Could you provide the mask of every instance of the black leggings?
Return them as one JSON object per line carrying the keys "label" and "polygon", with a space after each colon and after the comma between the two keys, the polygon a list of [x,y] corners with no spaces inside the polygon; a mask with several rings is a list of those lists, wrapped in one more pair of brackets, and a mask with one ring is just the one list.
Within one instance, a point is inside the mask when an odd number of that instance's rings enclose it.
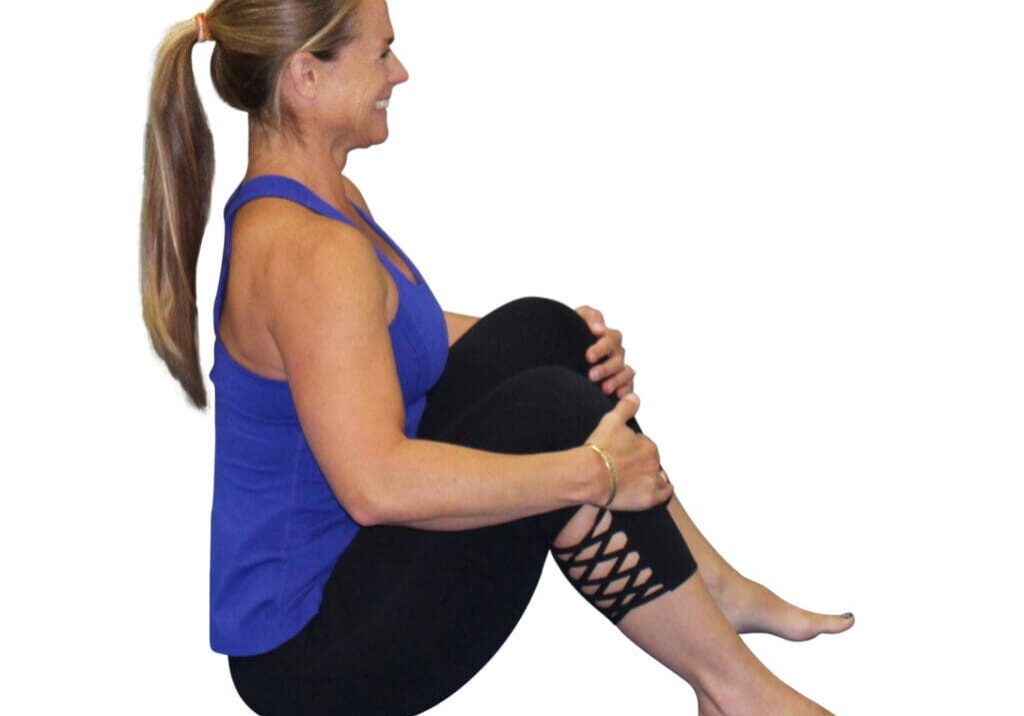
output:
{"label": "black leggings", "polygon": [[[579,508],[574,506],[497,525],[462,531],[436,531],[389,525],[363,527],[337,562],[326,585],[319,613],[292,639],[264,655],[229,658],[232,677],[242,699],[260,715],[409,716],[423,712],[453,694],[486,664],[513,630],[533,595],[552,542]],[[581,446],[604,414],[617,402],[588,379],[585,351],[596,339],[573,309],[548,299],[528,298],[516,300],[486,315],[452,346],[444,374],[429,395],[418,437],[503,453],[526,454]],[[696,571],[696,565],[664,504],[642,512],[600,511],[588,538],[568,549],[555,550],[556,562],[580,593],[615,624],[631,609],[678,586]],[[598,561],[617,560],[605,579],[590,577]],[[613,551],[607,543],[619,531],[627,537],[626,547]],[[629,552],[636,552],[640,560],[630,569],[620,568]]]}

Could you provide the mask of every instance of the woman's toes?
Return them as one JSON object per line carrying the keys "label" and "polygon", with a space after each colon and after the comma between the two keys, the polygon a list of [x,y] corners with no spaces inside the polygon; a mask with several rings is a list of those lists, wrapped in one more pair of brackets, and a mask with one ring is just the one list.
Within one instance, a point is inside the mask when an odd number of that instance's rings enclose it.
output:
{"label": "woman's toes", "polygon": [[788,635],[784,629],[779,635],[795,641],[804,641],[823,633],[836,634],[843,632],[853,626],[854,620],[852,613],[841,615],[826,615],[806,611],[788,605],[801,616],[794,614],[789,626]]}

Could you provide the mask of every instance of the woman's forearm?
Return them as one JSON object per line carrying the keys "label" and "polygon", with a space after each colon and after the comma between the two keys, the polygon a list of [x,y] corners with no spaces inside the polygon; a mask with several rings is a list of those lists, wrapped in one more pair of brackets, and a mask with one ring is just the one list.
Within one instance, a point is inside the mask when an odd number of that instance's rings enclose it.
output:
{"label": "woman's forearm", "polygon": [[422,529],[448,531],[470,529],[498,524],[570,506],[577,506],[601,499],[601,490],[608,490],[606,469],[600,457],[585,447],[528,455],[501,454],[434,441],[416,439],[404,441],[393,449],[387,461],[380,466],[379,477],[368,505],[372,524],[403,525]]}

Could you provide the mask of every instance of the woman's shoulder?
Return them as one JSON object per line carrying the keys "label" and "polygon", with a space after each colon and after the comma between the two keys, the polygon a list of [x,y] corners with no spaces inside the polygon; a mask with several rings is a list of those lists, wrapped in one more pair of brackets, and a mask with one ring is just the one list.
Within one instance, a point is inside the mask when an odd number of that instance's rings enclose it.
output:
{"label": "woman's shoulder", "polygon": [[321,233],[328,225],[346,229],[347,225],[319,214],[289,199],[270,196],[254,199],[248,202],[237,211],[234,218],[231,231],[233,237],[242,236],[251,241],[270,240],[283,236],[301,236],[311,232]]}
{"label": "woman's shoulder", "polygon": [[319,244],[337,244],[340,250],[364,251],[362,234],[353,226],[322,215],[290,200],[274,197],[263,197],[249,202],[238,210],[231,229],[233,252],[241,252],[253,259],[278,260],[283,257],[314,252]]}
{"label": "woman's shoulder", "polygon": [[353,274],[375,276],[378,265],[372,246],[355,227],[319,214],[286,199],[266,197],[249,202],[238,211],[232,230],[232,272],[241,269],[260,287],[259,293],[269,300],[279,289],[286,291],[298,284],[309,284],[316,277],[333,275],[338,279],[354,279]]}

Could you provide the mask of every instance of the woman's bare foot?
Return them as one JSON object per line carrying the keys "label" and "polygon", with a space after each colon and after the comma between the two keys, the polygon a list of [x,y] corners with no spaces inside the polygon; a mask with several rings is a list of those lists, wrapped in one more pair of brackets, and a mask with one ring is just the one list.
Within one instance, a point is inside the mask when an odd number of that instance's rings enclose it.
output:
{"label": "woman's bare foot", "polygon": [[690,518],[677,498],[673,496],[669,503],[669,512],[697,562],[700,574],[715,602],[737,633],[769,633],[794,641],[804,641],[823,633],[840,633],[854,624],[853,614],[840,616],[815,613],[801,609],[783,600],[762,585],[746,578],[729,565],[711,545]]}
{"label": "woman's bare foot", "polygon": [[852,614],[830,615],[807,611],[785,601],[764,586],[747,578],[731,569],[727,569],[723,574],[707,585],[717,605],[738,633],[768,633],[793,641],[805,641],[824,633],[834,634],[842,632],[853,626],[855,620]]}

